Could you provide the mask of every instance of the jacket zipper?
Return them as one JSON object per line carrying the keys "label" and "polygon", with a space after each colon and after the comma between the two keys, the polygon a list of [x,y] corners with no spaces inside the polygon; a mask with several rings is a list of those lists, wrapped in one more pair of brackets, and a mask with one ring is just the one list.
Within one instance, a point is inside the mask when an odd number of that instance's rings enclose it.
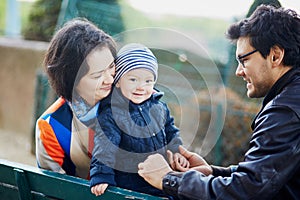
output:
{"label": "jacket zipper", "polygon": [[144,116],[143,113],[143,108],[140,106],[138,106],[138,107],[140,114],[142,117],[146,125],[149,132],[150,138],[151,136],[151,141],[153,142],[154,148],[157,152],[158,149],[157,146],[154,141],[153,138],[154,137],[157,135],[152,131],[151,130],[149,126],[148,125],[147,121],[146,121]]}

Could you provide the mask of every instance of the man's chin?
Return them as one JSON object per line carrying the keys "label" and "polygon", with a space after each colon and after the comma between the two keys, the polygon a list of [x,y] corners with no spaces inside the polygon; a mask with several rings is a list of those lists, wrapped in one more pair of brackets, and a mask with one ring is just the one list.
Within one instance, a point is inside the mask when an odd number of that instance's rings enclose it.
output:
{"label": "man's chin", "polygon": [[253,91],[249,90],[247,92],[247,96],[250,98],[256,98],[255,95],[255,93]]}
{"label": "man's chin", "polygon": [[248,90],[247,95],[249,98],[261,98],[265,96],[260,94],[259,94],[252,91],[252,92]]}

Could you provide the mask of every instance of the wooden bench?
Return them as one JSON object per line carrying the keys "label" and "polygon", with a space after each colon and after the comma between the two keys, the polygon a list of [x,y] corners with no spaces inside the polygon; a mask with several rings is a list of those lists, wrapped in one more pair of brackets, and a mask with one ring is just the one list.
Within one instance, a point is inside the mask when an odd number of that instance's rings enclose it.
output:
{"label": "wooden bench", "polygon": [[136,199],[140,200],[145,199],[154,200],[163,198],[161,198],[124,189],[110,186],[103,195],[97,197],[90,192],[89,183],[88,181],[80,178],[74,177],[53,172],[52,171],[42,170],[35,167],[0,159],[0,199],[7,200],[33,200],[31,199],[46,200],[54,199],[75,200],[79,199],[84,200],[88,199],[91,200],[110,199],[114,200],[127,199]]}

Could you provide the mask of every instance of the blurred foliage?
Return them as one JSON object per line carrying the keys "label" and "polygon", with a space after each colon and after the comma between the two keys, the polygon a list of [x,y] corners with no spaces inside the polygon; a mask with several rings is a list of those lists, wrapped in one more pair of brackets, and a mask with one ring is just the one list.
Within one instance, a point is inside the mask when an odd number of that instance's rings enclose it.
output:
{"label": "blurred foliage", "polygon": [[[18,7],[20,15],[20,19],[21,21],[20,23],[22,27],[21,28],[26,26],[28,19],[31,7],[33,3],[29,1],[18,1]],[[4,35],[5,34],[6,18],[6,10],[7,10],[6,6],[6,1],[4,0],[5,1],[0,1],[0,35]]]}
{"label": "blurred foliage", "polygon": [[[200,154],[202,156],[204,156],[207,161],[212,164],[226,166],[237,163],[243,160],[243,156],[248,149],[252,131],[250,126],[254,117],[260,108],[257,105],[244,99],[230,88],[225,88],[225,94],[217,87],[209,90],[205,89],[197,93],[197,99],[190,99],[190,102],[183,106],[189,107],[197,102],[200,106],[200,113],[198,121],[194,119],[185,120],[194,123],[199,123],[198,129],[194,136],[191,144],[185,144],[186,146],[190,145],[189,149]],[[168,104],[175,119],[180,119],[181,114],[180,112],[185,109],[174,103],[170,103]],[[221,110],[215,110],[214,116],[211,115],[212,108],[218,107],[226,94],[226,105],[221,106],[226,106],[225,113],[217,113]],[[181,132],[182,138],[191,138],[194,133],[190,131],[185,132]],[[220,128],[221,122],[215,116],[224,114],[225,118],[224,125]],[[204,143],[204,137],[210,137],[209,142]],[[218,127],[221,131],[221,134],[218,138]],[[215,145],[213,142],[210,146],[210,141],[218,141]],[[215,95],[213,98],[217,100],[213,102],[211,95]],[[191,136],[183,135],[185,134],[189,134]]]}
{"label": "blurred foliage", "polygon": [[[199,17],[192,17],[173,15],[160,15],[158,16],[148,15],[132,7],[127,1],[119,0],[118,2],[121,8],[121,16],[126,30],[130,30],[138,28],[149,27],[159,27],[173,29],[181,32],[201,43],[207,50],[212,58],[224,63],[227,58],[227,54],[219,52],[226,52],[228,47],[228,42],[224,37],[224,33],[229,23],[228,21],[220,19],[215,19]],[[49,41],[55,30],[62,0],[53,0],[49,1],[45,0],[36,0],[32,6],[28,21],[23,28],[22,33],[25,39],[47,41]]]}
{"label": "blurred foliage", "polygon": [[[0,35],[3,35],[4,34],[5,20],[5,14],[7,13],[3,12],[0,12]],[[0,1],[0,11],[5,11],[6,9],[5,10],[6,5],[6,1],[2,1],[4,0]]]}
{"label": "blurred foliage", "polygon": [[69,1],[66,8],[63,8],[63,12],[61,12],[57,24],[57,28],[61,27],[65,22],[77,17],[85,18],[92,22],[105,32],[112,36],[119,33],[124,31],[124,25],[123,20],[121,14],[121,7],[118,0],[97,0],[99,1],[91,0],[78,0],[76,1]]}
{"label": "blurred foliage", "polygon": [[68,2],[68,6],[76,3],[75,7],[79,10],[73,9],[66,9],[62,19],[58,19],[60,13],[60,9],[62,0],[54,0],[50,1],[44,0],[37,0],[33,6],[29,18],[29,22],[26,26],[23,31],[23,35],[25,39],[45,41],[50,41],[53,34],[57,27],[59,27],[64,23],[69,20],[76,17],[82,17],[87,19],[93,22],[97,25],[102,29],[110,34],[115,34],[116,29],[124,30],[122,20],[120,16],[118,5],[115,1],[110,0],[94,1],[93,0],[87,1],[80,1]]}
{"label": "blurred foliage", "polygon": [[214,59],[224,63],[227,61],[228,55],[226,54],[229,45],[228,42],[224,36],[224,33],[230,22],[228,20],[224,19],[211,18],[195,16],[188,16],[171,14],[165,15],[167,14],[148,14],[136,9],[130,5],[125,1],[120,1],[122,9],[122,16],[125,24],[126,30],[137,29],[147,27],[164,28],[169,29],[180,32],[193,40],[203,46],[209,54],[210,57]]}
{"label": "blurred foliage", "polygon": [[271,5],[278,8],[281,7],[281,3],[277,0],[255,0],[251,6],[246,16],[246,17],[250,17],[250,16],[255,10],[258,6],[263,4],[267,5]]}
{"label": "blurred foliage", "polygon": [[31,10],[28,21],[28,23],[24,28],[22,31],[24,38],[29,40],[50,41],[56,26],[62,0],[37,0],[32,7]]}
{"label": "blurred foliage", "polygon": [[[259,110],[257,104],[249,102],[250,101],[244,99],[234,91],[226,87],[226,105],[221,106],[226,106],[225,121],[223,127],[220,127],[222,131],[217,143],[212,149],[206,156],[206,159],[211,163],[224,166],[228,166],[232,164],[235,164],[243,160],[243,156],[249,148],[249,142],[252,135],[251,124],[254,117]],[[205,134],[212,134],[208,126],[211,122],[214,126],[218,127],[220,122],[214,120],[214,118],[211,118],[211,113],[206,110],[200,111],[201,118],[199,119],[200,123],[198,134],[197,139],[195,143],[203,141]],[[218,102],[212,102],[207,99],[208,95],[207,91],[201,91],[198,96],[198,100],[201,105],[214,106],[218,106]],[[220,100],[223,95],[220,90],[216,87],[214,95],[220,95]],[[200,146],[195,146],[196,150]],[[222,113],[217,113],[218,116]]]}
{"label": "blurred foliage", "polygon": [[35,3],[28,1],[19,1],[19,6],[21,7],[19,7],[21,15],[20,18],[21,16],[21,23],[22,29],[28,24],[29,16],[29,15],[31,11],[32,5]]}

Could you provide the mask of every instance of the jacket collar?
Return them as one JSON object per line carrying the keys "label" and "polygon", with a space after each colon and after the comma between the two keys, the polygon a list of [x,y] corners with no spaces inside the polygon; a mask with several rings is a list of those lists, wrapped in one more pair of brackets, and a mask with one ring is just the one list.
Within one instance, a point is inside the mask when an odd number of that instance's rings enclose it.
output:
{"label": "jacket collar", "polygon": [[[131,104],[135,104],[134,103],[130,101],[122,95],[121,91],[119,88],[113,87],[113,89],[110,95],[105,100],[101,101],[101,105],[102,104],[100,109],[108,105],[121,106],[121,107],[125,105]],[[152,96],[151,94],[150,100],[154,100],[157,101],[163,97],[164,93],[159,91],[158,89],[154,89]],[[142,105],[149,101],[147,100],[140,104],[138,105]]]}
{"label": "jacket collar", "polygon": [[265,97],[263,101],[262,107],[264,108],[266,104],[270,102],[273,99],[280,93],[282,92],[283,88],[287,85],[292,81],[292,77],[299,73],[300,71],[300,70],[296,68],[292,68],[288,71],[281,77],[277,80],[268,93]]}
{"label": "jacket collar", "polygon": [[281,77],[277,80],[265,97],[263,101],[261,110],[258,112],[256,116],[252,122],[251,127],[253,131],[255,127],[255,121],[259,114],[261,113],[265,106],[279,94],[280,94],[285,87],[291,82],[293,81],[293,77],[298,74],[300,74],[300,69],[293,67],[288,71]]}

